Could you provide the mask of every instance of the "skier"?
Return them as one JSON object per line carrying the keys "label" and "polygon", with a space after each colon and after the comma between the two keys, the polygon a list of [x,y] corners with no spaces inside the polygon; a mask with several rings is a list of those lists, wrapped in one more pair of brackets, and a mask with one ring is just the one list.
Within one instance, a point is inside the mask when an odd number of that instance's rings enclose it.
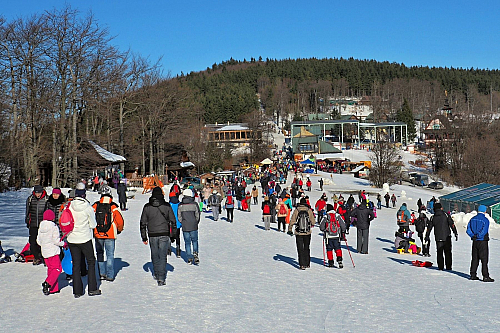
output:
{"label": "skier", "polygon": [[366,201],[362,201],[360,205],[353,210],[350,215],[351,219],[352,217],[356,218],[355,226],[357,227],[357,249],[358,253],[364,254],[368,254],[369,231],[370,223],[374,218],[374,214],[372,210],[368,209]]}
{"label": "skier", "polygon": [[191,190],[187,189],[183,191],[183,198],[178,210],[178,219],[182,226],[184,241],[185,239],[185,245],[188,264],[199,264],[198,228],[200,216],[199,206],[194,201]]}
{"label": "skier", "polygon": [[312,210],[307,205],[305,198],[301,198],[298,206],[293,213],[288,228],[288,235],[296,235],[296,243],[298,255],[299,267],[302,271],[310,267],[310,244],[312,229],[315,223],[314,215]]}
{"label": "skier", "polygon": [[55,214],[52,210],[48,209],[43,214],[43,219],[40,223],[40,226],[37,238],[37,243],[40,245],[42,254],[45,263],[47,267],[47,277],[42,284],[44,295],[59,293],[58,277],[62,271],[61,263],[59,255],[60,253],[60,247],[66,244],[60,240],[59,229],[54,222],[55,218]]}
{"label": "skier", "polygon": [[38,245],[36,241],[38,234],[39,225],[43,218],[43,213],[44,213],[47,200],[47,193],[41,185],[35,185],[32,193],[27,199],[26,203],[26,207],[25,222],[28,229],[29,227],[29,235],[30,251],[34,256],[33,265],[38,265],[42,263],[40,246]]}
{"label": "skier", "polygon": [[[437,250],[437,255],[438,269],[443,271],[446,263],[446,270],[452,270],[452,256],[451,229],[455,235],[456,242],[458,239],[458,232],[451,217],[442,210],[442,206],[439,202],[434,205],[435,213],[430,220],[425,239],[426,242],[429,242],[430,231],[434,228],[434,232]],[[445,259],[443,259],[443,254],[444,252]]]}
{"label": "skier", "polygon": [[326,250],[328,261],[328,267],[334,267],[333,252],[335,250],[336,257],[339,268],[343,268],[343,263],[342,252],[341,248],[340,241],[345,238],[345,233],[346,227],[343,218],[339,213],[335,212],[334,208],[331,204],[327,204],[326,209],[327,213],[323,217],[320,223],[320,230],[324,232],[323,238],[326,246]]}
{"label": "skier", "polygon": [[[117,235],[123,231],[124,225],[124,221],[117,204],[111,200],[113,200],[110,189],[108,187],[108,192],[102,193],[99,201],[95,202],[92,206],[96,214],[96,222],[98,227],[94,229],[95,247],[97,258],[100,279],[111,282],[115,280],[114,259],[114,254]],[[106,263],[104,260],[104,251],[106,254]]]}
{"label": "skier", "polygon": [[489,236],[489,219],[485,216],[487,208],[484,204],[478,207],[478,212],[476,216],[472,217],[467,226],[467,234],[472,238],[472,257],[470,269],[470,280],[480,280],[477,276],[477,270],[480,260],[482,265],[482,270],[483,282],[494,282],[494,280],[490,277],[488,269],[488,262],[489,250],[488,246]]}
{"label": "skier", "polygon": [[213,189],[212,194],[209,198],[208,200],[208,204],[211,208],[213,216],[213,218],[216,222],[218,220],[220,211],[219,210],[221,202],[221,198],[218,194],[217,190]]}
{"label": "skier", "polygon": [[150,244],[151,257],[153,268],[153,274],[158,286],[164,286],[166,278],[166,270],[167,252],[170,241],[170,229],[176,227],[176,221],[175,216],[171,207],[164,199],[163,193],[161,187],[155,187],[152,192],[149,202],[144,205],[141,215],[140,222],[140,229],[142,241],[146,245]]}
{"label": "skier", "polygon": [[94,255],[94,251],[92,242],[93,234],[93,230],[97,225],[95,218],[95,213],[90,204],[86,199],[86,192],[84,183],[78,183],[75,192],[75,197],[71,202],[69,209],[71,211],[74,221],[74,229],[68,234],[67,239],[72,258],[73,268],[73,292],[75,299],[83,296],[84,292],[81,278],[82,262],[82,257],[85,257],[88,265],[88,295],[93,296],[100,295],[102,291],[97,288],[97,282],[95,268],[96,259]]}

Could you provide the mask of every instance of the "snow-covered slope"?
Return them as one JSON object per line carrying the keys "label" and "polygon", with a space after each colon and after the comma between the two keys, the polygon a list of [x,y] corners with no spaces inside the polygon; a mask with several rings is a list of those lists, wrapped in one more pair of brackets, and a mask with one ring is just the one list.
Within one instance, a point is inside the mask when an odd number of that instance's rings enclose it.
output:
{"label": "snow-covered slope", "polygon": [[[125,229],[117,241],[115,254],[117,275],[115,282],[105,282],[100,285],[102,296],[73,299],[71,286],[61,278],[61,294],[43,296],[41,285],[46,275],[45,267],[18,263],[0,264],[0,301],[4,310],[0,319],[2,332],[51,331],[96,331],[257,332],[394,332],[404,331],[427,332],[497,332],[499,325],[500,289],[497,284],[468,280],[471,244],[463,227],[459,228],[459,242],[453,241],[453,272],[413,267],[410,261],[424,257],[396,254],[393,249],[396,209],[383,208],[372,223],[368,256],[356,253],[356,229],[352,227],[347,239],[356,268],[353,268],[344,243],[343,250],[345,269],[324,268],[322,238],[316,227],[311,242],[311,268],[304,271],[297,269],[297,255],[294,238],[276,231],[276,223],[269,232],[264,230],[260,210],[253,206],[251,213],[236,211],[234,224],[223,220],[213,221],[204,212],[200,226],[200,266],[190,266],[185,263],[184,244],[182,240],[183,259],[168,257],[167,287],[158,287],[152,277],[149,247],[140,242],[139,221],[142,207],[150,196],[138,194],[128,202],[129,210],[124,213]],[[11,253],[20,250],[27,240],[28,232],[24,224],[24,204],[29,191],[0,194],[0,238],[4,249]],[[405,202],[414,210],[419,196],[426,202],[435,192],[398,184],[390,189],[398,195],[398,204]],[[345,191],[364,189],[377,193],[364,181],[343,173],[332,177],[333,184],[325,186],[325,191]],[[491,231],[490,252],[490,270],[492,278],[500,278],[500,262],[497,258],[500,251],[499,230]],[[311,198],[313,205],[322,193],[318,189],[317,175],[313,175]],[[431,246],[431,261],[435,262],[435,242]],[[89,201],[97,200],[98,196],[90,191]],[[401,190],[406,190],[406,199],[401,197]]]}

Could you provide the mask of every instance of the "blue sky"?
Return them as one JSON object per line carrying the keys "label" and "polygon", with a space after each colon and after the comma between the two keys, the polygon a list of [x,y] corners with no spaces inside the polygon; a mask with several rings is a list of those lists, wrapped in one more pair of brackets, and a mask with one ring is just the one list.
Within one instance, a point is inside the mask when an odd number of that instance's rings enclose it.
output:
{"label": "blue sky", "polygon": [[500,69],[500,1],[487,0],[483,1],[442,0],[384,1],[370,0],[336,1],[257,0],[248,2],[234,0],[206,1],[182,0],[175,1],[147,0],[88,0],[82,1],[30,0],[3,0],[0,12],[8,21],[18,17],[24,17],[56,8],[61,9],[66,3],[85,14],[91,10],[101,25],[107,27],[115,38],[113,43],[123,50],[130,49],[154,61],[162,56],[162,68],[173,75],[203,70],[212,65],[231,58],[238,60],[262,57],[275,59],[294,58],[317,58],[350,57],[402,63],[412,65]]}

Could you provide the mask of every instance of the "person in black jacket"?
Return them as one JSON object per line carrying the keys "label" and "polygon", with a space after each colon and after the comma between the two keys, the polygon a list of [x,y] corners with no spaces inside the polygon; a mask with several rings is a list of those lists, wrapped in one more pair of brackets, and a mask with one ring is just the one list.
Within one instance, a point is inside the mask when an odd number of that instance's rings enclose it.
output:
{"label": "person in black jacket", "polygon": [[[434,228],[434,232],[437,250],[437,255],[438,269],[443,270],[446,264],[446,270],[452,270],[452,255],[451,230],[452,230],[458,242],[458,232],[451,217],[442,210],[442,206],[440,203],[436,203],[434,207],[435,214],[431,218],[428,225],[425,241],[429,242],[430,231]],[[445,257],[443,261],[443,251]]]}
{"label": "person in black jacket", "polygon": [[122,211],[126,211],[127,210],[126,207],[127,200],[126,191],[127,188],[124,180],[122,179],[118,185],[117,191],[119,200],[120,208]]}
{"label": "person in black jacket", "polygon": [[358,253],[364,254],[368,254],[369,231],[370,223],[375,217],[373,211],[367,208],[366,200],[362,200],[360,205],[351,212],[350,217],[354,217],[358,220],[356,221],[357,233],[357,249]]}
{"label": "person in black jacket", "polygon": [[153,265],[153,274],[159,286],[165,285],[166,275],[166,271],[167,251],[170,246],[170,230],[176,229],[176,219],[170,204],[165,201],[161,187],[155,187],[149,200],[143,208],[140,221],[140,228],[142,240],[145,245],[150,245],[151,254],[151,258]]}
{"label": "person in black jacket", "polygon": [[34,257],[33,265],[38,265],[42,263],[41,254],[41,249],[36,240],[37,239],[40,222],[43,220],[43,213],[44,213],[47,200],[47,193],[41,185],[35,185],[32,193],[27,199],[26,203],[26,207],[25,222],[28,229],[29,227],[29,236],[30,250]]}
{"label": "person in black jacket", "polygon": [[52,194],[49,196],[45,206],[45,210],[49,209],[53,211],[55,215],[54,223],[55,222],[58,226],[59,224],[59,216],[61,209],[62,205],[66,202],[66,197],[62,194],[61,189],[56,187],[52,190]]}

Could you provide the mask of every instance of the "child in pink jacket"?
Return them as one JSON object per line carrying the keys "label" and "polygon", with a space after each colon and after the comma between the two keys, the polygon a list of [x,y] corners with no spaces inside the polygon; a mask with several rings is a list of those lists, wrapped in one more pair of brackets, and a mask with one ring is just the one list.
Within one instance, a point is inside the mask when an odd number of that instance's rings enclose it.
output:
{"label": "child in pink jacket", "polygon": [[37,238],[37,242],[41,247],[42,256],[47,267],[47,279],[42,284],[44,295],[54,294],[59,292],[58,277],[62,270],[59,254],[60,254],[60,246],[64,246],[64,242],[60,240],[60,234],[59,229],[54,222],[55,216],[54,212],[51,210],[46,210],[43,215],[43,220],[40,224]]}

